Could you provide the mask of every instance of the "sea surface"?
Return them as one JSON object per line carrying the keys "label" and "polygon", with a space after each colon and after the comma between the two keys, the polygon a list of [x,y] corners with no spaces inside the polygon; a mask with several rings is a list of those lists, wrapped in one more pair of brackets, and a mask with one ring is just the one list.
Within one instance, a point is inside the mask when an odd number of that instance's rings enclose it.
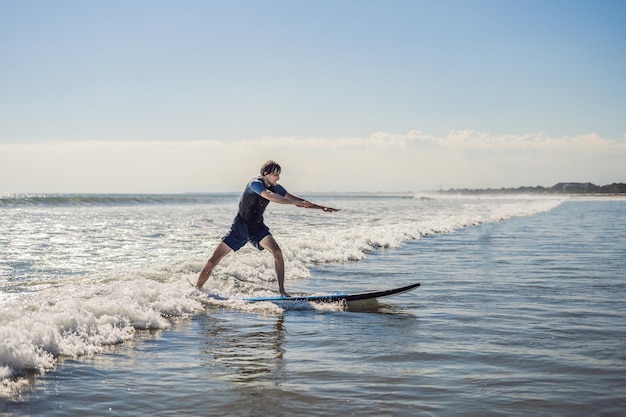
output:
{"label": "sea surface", "polygon": [[272,257],[249,246],[223,260],[201,292],[193,289],[186,280],[195,281],[204,263],[229,227],[237,208],[238,194],[131,195],[15,195],[0,198],[0,416],[470,416],[624,416],[626,401],[626,199],[535,196],[457,196],[434,194],[311,194],[304,197],[343,210],[331,213],[270,204],[265,219],[284,252],[287,266],[286,290],[292,293],[323,293],[379,290],[421,282],[421,287],[406,294],[358,304],[247,303],[244,296],[276,294]]}

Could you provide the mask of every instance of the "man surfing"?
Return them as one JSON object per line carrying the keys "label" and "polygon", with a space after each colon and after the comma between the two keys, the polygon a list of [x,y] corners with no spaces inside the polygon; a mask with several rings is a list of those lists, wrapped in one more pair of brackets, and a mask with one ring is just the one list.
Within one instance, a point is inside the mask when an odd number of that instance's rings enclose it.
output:
{"label": "man surfing", "polygon": [[199,290],[205,284],[213,270],[226,255],[232,251],[237,251],[249,241],[260,250],[266,249],[273,255],[275,268],[280,294],[284,296],[288,296],[284,288],[284,261],[281,249],[273,237],[269,229],[264,222],[263,214],[269,202],[294,205],[298,207],[318,209],[328,212],[339,211],[336,209],[316,204],[291,194],[283,187],[277,183],[280,178],[281,168],[279,164],[273,161],[266,161],[261,168],[259,176],[251,179],[247,185],[240,199],[238,212],[228,233],[217,247],[200,273],[196,286]]}

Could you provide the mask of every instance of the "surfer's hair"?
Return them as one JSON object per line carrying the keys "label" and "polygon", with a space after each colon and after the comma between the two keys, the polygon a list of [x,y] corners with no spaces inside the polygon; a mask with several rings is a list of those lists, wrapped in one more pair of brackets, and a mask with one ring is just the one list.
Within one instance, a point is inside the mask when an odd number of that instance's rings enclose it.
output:
{"label": "surfer's hair", "polygon": [[279,164],[274,161],[270,160],[266,162],[265,162],[261,168],[260,172],[261,176],[264,176],[270,174],[279,173],[281,172],[281,168]]}

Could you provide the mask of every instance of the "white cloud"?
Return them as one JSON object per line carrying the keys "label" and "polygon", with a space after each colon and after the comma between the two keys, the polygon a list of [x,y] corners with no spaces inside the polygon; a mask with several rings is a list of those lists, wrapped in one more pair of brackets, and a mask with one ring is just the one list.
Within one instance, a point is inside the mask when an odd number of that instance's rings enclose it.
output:
{"label": "white cloud", "polygon": [[139,142],[107,141],[75,142],[48,144],[0,144],[0,193],[33,192],[174,192],[197,191],[239,191],[249,177],[256,175],[261,164],[268,159],[276,159],[283,167],[283,183],[294,191],[399,191],[457,187],[511,187],[525,185],[548,185],[561,181],[591,181],[600,184],[626,181],[626,141],[612,141],[593,134],[570,137],[551,137],[544,133],[528,135],[497,135],[470,130],[452,131],[444,137],[436,137],[417,131],[400,134],[377,132],[368,137],[338,138],[264,137],[258,140],[234,141]]}
{"label": "white cloud", "polygon": [[617,151],[622,153],[626,148],[626,141],[618,142],[603,138],[595,134],[589,134],[571,137],[551,137],[545,133],[522,135],[496,135],[470,130],[451,131],[447,137],[438,140],[439,144],[444,147],[462,149],[473,149],[519,151],[525,150],[571,152],[586,151],[594,153],[600,153]]}

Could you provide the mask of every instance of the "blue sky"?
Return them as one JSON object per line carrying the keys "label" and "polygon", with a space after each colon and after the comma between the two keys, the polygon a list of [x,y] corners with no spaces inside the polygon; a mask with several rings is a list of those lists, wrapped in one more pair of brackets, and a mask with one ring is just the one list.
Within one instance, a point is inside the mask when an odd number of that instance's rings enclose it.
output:
{"label": "blue sky", "polygon": [[0,0],[0,192],[158,192],[239,190],[265,159],[278,159],[284,167],[283,182],[309,191],[414,190],[442,187],[484,187],[548,185],[561,181],[624,182],[626,173],[626,1],[485,0],[481,1],[61,1]]}

